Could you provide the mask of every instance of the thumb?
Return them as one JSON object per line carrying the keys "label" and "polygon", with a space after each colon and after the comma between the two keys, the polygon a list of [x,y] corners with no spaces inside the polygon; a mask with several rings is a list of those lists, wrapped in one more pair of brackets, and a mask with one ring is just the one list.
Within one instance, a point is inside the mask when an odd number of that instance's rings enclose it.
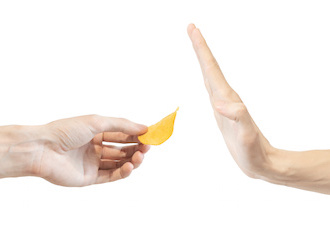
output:
{"label": "thumb", "polygon": [[218,101],[214,102],[214,109],[219,113],[225,117],[237,122],[249,122],[250,116],[246,107],[243,102],[236,102],[220,100],[216,100]]}
{"label": "thumb", "polygon": [[143,134],[148,130],[146,126],[138,124],[122,118],[117,118],[107,117],[96,115],[88,115],[59,120],[47,124],[47,127],[50,129],[51,135],[55,135],[55,140],[60,146],[63,150],[67,150],[74,149],[81,146],[86,144],[92,140],[97,134],[105,132],[121,132],[130,135],[139,135]]}
{"label": "thumb", "polygon": [[135,123],[129,120],[122,118],[107,117],[96,115],[87,115],[89,116],[84,116],[87,124],[91,130],[95,135],[99,133],[106,132],[121,132],[130,135],[139,135],[143,134],[147,132],[147,126]]}

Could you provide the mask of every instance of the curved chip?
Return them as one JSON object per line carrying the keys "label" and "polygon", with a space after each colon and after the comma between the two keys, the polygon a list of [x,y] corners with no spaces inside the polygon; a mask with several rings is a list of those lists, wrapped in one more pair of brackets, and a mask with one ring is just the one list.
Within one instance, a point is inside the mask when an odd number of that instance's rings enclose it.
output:
{"label": "curved chip", "polygon": [[153,125],[148,127],[148,132],[138,137],[139,141],[144,144],[149,145],[159,145],[163,143],[168,139],[170,138],[173,132],[175,117],[176,119],[176,114],[179,108],[177,108],[176,111],[164,118],[160,121],[157,123]]}

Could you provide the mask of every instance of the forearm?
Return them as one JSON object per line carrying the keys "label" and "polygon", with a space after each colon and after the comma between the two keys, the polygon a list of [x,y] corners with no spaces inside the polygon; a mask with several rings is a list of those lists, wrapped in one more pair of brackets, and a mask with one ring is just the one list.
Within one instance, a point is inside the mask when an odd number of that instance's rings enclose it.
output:
{"label": "forearm", "polygon": [[42,126],[0,126],[0,178],[10,177],[29,176],[37,175],[38,171],[37,163],[41,163],[39,159],[42,157],[42,151],[44,147],[45,141]]}
{"label": "forearm", "polygon": [[269,152],[269,159],[271,163],[269,170],[265,172],[263,179],[273,183],[279,184],[302,189],[312,191],[328,194],[330,194],[330,150],[314,150],[310,151],[298,152],[289,151],[278,149],[274,149]]}

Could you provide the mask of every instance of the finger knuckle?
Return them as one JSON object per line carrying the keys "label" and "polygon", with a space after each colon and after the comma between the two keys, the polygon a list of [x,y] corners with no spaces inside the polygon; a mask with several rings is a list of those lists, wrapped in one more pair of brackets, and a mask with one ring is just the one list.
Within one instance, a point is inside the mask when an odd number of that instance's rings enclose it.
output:
{"label": "finger knuckle", "polygon": [[100,115],[94,114],[89,114],[91,115],[87,115],[86,118],[89,120],[87,121],[96,122],[100,120]]}
{"label": "finger knuckle", "polygon": [[239,119],[243,117],[248,113],[247,110],[246,106],[242,103],[238,103],[237,106],[236,115],[237,119]]}
{"label": "finger knuckle", "polygon": [[123,117],[117,119],[120,121],[123,122],[128,122],[129,120],[125,118],[121,118]]}
{"label": "finger knuckle", "polygon": [[92,133],[95,133],[101,131],[102,128],[104,128],[104,124],[107,122],[105,122],[103,117],[97,114],[90,114],[92,115],[87,115],[84,122],[88,125],[88,127]]}

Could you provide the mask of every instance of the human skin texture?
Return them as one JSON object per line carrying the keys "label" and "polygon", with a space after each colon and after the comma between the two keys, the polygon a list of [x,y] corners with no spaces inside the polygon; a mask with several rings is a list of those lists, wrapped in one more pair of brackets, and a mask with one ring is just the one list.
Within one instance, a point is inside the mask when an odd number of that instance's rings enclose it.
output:
{"label": "human skin texture", "polygon": [[[40,126],[4,126],[0,127],[0,178],[10,177],[31,176],[35,176],[43,178],[52,183],[63,186],[84,186],[101,183],[111,182],[128,177],[134,169],[138,167],[142,162],[145,153],[149,150],[149,146],[139,143],[137,137],[147,132],[147,127],[143,125],[137,124],[125,119],[106,117],[95,115],[83,116],[59,120]],[[106,145],[102,142],[131,143],[137,144],[120,147]]]}
{"label": "human skin texture", "polygon": [[239,167],[246,175],[252,178],[264,180],[273,183],[317,192],[330,194],[330,150],[316,150],[300,152],[296,152],[279,149],[272,146],[256,125],[238,94],[232,89],[226,80],[216,60],[213,56],[208,46],[199,29],[192,24],[188,25],[188,33],[200,64],[206,88],[208,92],[218,126],[222,134],[229,151]]}

